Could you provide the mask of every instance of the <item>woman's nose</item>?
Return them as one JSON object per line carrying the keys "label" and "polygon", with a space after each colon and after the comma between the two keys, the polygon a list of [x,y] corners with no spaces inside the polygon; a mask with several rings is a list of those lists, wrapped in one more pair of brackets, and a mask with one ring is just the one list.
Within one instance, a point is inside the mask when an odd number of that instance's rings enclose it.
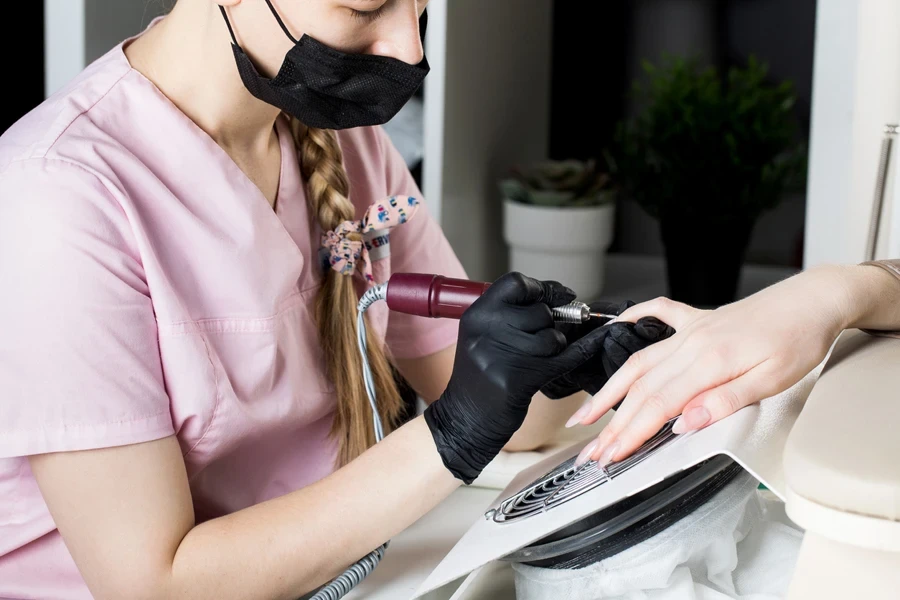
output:
{"label": "woman's nose", "polygon": [[406,11],[389,20],[385,20],[378,38],[369,48],[368,53],[378,55],[392,57],[409,64],[418,64],[424,58],[424,51],[418,25],[419,19],[416,10]]}

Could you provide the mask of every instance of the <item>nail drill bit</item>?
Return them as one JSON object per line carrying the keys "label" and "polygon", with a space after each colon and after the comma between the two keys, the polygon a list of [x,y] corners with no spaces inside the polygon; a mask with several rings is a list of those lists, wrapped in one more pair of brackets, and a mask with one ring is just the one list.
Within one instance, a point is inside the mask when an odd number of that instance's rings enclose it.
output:
{"label": "nail drill bit", "polygon": [[599,318],[610,319],[610,320],[614,319],[618,316],[616,315],[590,312],[589,315],[590,318]]}
{"label": "nail drill bit", "polygon": [[558,322],[577,324],[586,322],[593,318],[614,319],[615,315],[591,312],[588,305],[579,301],[574,301],[569,304],[551,309],[554,319]]}

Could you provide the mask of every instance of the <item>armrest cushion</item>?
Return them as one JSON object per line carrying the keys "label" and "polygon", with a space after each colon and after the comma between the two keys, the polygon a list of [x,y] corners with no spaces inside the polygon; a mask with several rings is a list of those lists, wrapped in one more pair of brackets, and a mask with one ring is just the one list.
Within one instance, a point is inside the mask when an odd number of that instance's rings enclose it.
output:
{"label": "armrest cushion", "polygon": [[847,330],[840,336],[787,441],[784,453],[785,480],[792,492],[815,504],[850,513],[895,521],[900,520],[900,339],[870,336],[857,330]]}

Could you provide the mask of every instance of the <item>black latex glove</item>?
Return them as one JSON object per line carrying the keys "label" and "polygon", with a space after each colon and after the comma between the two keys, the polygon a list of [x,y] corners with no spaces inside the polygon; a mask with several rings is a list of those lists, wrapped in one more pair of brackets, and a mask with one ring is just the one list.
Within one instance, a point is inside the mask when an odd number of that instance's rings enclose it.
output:
{"label": "black latex glove", "polygon": [[566,304],[575,298],[574,292],[558,283],[538,281],[512,272],[500,278],[463,314],[460,324],[454,367],[448,386],[440,398],[426,409],[424,416],[444,464],[453,475],[469,485],[498,453],[522,424],[533,396],[550,381],[584,363],[600,349],[601,336],[589,333],[569,345],[563,334],[555,328],[550,308]]}
{"label": "black latex glove", "polygon": [[[627,360],[634,353],[671,336],[676,330],[653,317],[645,317],[634,323],[618,322],[606,326],[607,319],[593,319],[583,324],[558,324],[557,329],[566,336],[567,343],[573,343],[589,334],[600,336],[602,343],[600,351],[580,366],[550,382],[542,388],[541,392],[552,399],[560,399],[584,390],[592,395],[597,393],[607,381]],[[627,300],[619,305],[601,302],[590,304],[591,311],[619,315],[635,303]]]}

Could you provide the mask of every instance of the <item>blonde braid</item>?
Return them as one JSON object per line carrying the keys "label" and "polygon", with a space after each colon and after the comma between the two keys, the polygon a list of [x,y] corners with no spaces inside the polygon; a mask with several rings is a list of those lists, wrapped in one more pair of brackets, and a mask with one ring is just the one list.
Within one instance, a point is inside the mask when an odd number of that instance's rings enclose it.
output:
{"label": "blonde braid", "polygon": [[[328,269],[317,299],[315,312],[320,342],[324,352],[327,374],[337,390],[337,405],[331,433],[339,442],[337,466],[345,465],[375,443],[371,411],[362,378],[362,367],[356,340],[356,307],[358,300],[352,277]],[[355,217],[354,205],[349,200],[349,182],[342,160],[342,152],[334,131],[306,127],[292,118],[292,130],[300,158],[301,171],[306,182],[309,207],[323,231],[331,230],[341,223]],[[374,377],[378,406],[386,434],[396,426],[402,414],[403,404],[391,366],[378,340],[372,339],[368,347],[369,361]]]}

